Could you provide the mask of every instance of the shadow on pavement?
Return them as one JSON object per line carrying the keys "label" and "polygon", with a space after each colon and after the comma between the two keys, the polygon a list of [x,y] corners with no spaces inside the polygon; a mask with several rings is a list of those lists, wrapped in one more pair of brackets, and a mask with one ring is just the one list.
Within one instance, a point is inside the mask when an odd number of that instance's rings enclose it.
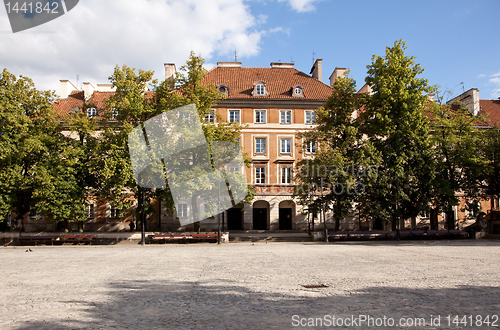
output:
{"label": "shadow on pavement", "polygon": [[[334,288],[314,289],[305,289],[299,286],[295,291],[279,292],[279,288],[274,288],[274,292],[257,292],[241,286],[237,283],[191,282],[149,282],[135,281],[111,283],[109,296],[104,299],[105,303],[84,301],[67,301],[63,303],[72,304],[78,303],[83,309],[78,311],[81,321],[64,318],[59,321],[50,323],[41,322],[31,322],[17,325],[16,329],[202,329],[210,328],[219,329],[279,329],[298,328],[291,322],[300,322],[301,318],[321,318],[323,323],[325,315],[352,319],[351,316],[368,315],[374,318],[394,318],[396,323],[402,318],[423,318],[429,323],[431,317],[441,316],[441,327],[432,327],[427,323],[427,329],[457,329],[453,324],[448,328],[446,315],[483,315],[499,314],[500,306],[500,288],[483,286],[462,286],[454,288],[431,289],[425,288],[373,287],[354,292],[338,292]],[[390,329],[400,329],[404,327],[395,326]],[[360,329],[368,328],[365,323]]]}

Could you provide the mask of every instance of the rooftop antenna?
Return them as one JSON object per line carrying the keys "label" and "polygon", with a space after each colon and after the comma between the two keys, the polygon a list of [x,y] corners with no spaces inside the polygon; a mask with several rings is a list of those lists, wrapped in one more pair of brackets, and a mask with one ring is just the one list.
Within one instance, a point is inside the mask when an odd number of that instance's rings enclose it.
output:
{"label": "rooftop antenna", "polygon": [[291,63],[294,63],[293,58],[292,56],[291,59]]}
{"label": "rooftop antenna", "polygon": [[315,54],[316,54],[313,50],[312,55],[313,55],[312,62],[314,65],[315,58]]}
{"label": "rooftop antenna", "polygon": [[235,62],[237,62],[237,52],[235,49]]}

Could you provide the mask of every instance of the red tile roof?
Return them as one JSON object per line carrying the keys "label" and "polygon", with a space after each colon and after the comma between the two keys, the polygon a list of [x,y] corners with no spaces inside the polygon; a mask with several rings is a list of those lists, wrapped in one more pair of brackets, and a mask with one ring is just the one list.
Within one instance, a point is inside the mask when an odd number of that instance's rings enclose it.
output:
{"label": "red tile roof", "polygon": [[500,128],[500,100],[479,100],[481,109],[478,115],[482,116],[489,126],[499,126]]}
{"label": "red tile roof", "polygon": [[57,114],[63,116],[69,113],[72,109],[77,108],[81,109],[83,105],[84,101],[84,92],[82,91],[73,91],[65,100],[61,100],[59,101],[54,103],[54,108]]}
{"label": "red tile roof", "polygon": [[[331,95],[332,91],[331,87],[296,69],[282,68],[264,68],[226,67],[215,67],[208,72],[204,79],[205,82],[209,82],[215,85],[222,84],[227,84],[229,91],[228,99],[298,99],[292,96],[292,87],[296,85],[300,85],[304,87],[303,91],[304,97],[300,99],[311,100],[325,100]],[[254,84],[256,81],[262,81],[266,83],[269,96],[251,96]]]}

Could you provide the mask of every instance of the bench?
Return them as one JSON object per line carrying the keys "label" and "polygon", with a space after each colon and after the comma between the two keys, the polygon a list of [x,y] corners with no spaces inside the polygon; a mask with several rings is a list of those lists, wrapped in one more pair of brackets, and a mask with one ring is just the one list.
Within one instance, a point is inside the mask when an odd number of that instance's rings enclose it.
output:
{"label": "bench", "polygon": [[157,234],[147,235],[146,240],[150,243],[155,242],[155,241],[164,243],[171,242],[217,242],[218,237],[218,233],[189,233],[185,234],[184,232],[179,234]]}
{"label": "bench", "polygon": [[59,235],[47,235],[41,236],[43,235],[35,236],[24,236],[20,235],[19,238],[21,244],[28,243],[33,243],[36,245],[41,243],[46,244],[50,243],[52,245],[59,237]]}
{"label": "bench", "polygon": [[353,239],[359,240],[374,239],[388,239],[394,237],[393,232],[389,231],[352,231],[350,232],[329,232],[329,239],[335,240],[336,239],[342,240]]}
{"label": "bench", "polygon": [[58,241],[60,241],[63,243],[77,243],[75,244],[84,243],[89,243],[91,246],[91,242],[95,240],[95,235],[91,235],[81,234],[72,235],[68,234],[69,235],[61,235]]}

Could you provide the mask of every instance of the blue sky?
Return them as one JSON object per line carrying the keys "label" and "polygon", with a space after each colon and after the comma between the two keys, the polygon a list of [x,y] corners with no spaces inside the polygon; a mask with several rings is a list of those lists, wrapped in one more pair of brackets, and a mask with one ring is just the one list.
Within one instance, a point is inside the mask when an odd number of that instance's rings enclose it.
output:
{"label": "blue sky", "polygon": [[59,91],[59,79],[69,79],[74,83],[78,82],[106,83],[115,65],[126,64],[133,67],[157,71],[155,77],[162,79],[164,62],[174,62],[178,68],[185,62],[191,50],[207,59],[207,68],[213,67],[217,61],[233,61],[235,49],[239,60],[247,67],[269,67],[270,62],[294,62],[297,69],[309,73],[314,58],[323,58],[323,81],[328,83],[328,78],[335,67],[347,67],[361,88],[373,54],[384,55],[386,46],[392,46],[396,40],[402,39],[407,42],[407,54],[415,56],[425,70],[423,77],[456,95],[471,88],[478,88],[482,99],[500,98],[500,45],[498,36],[500,28],[500,0],[374,1],[296,0],[136,0],[82,0],[72,11],[57,19],[28,31],[12,34],[5,10],[0,9],[0,65],[17,75],[21,74],[31,77],[39,88]]}

